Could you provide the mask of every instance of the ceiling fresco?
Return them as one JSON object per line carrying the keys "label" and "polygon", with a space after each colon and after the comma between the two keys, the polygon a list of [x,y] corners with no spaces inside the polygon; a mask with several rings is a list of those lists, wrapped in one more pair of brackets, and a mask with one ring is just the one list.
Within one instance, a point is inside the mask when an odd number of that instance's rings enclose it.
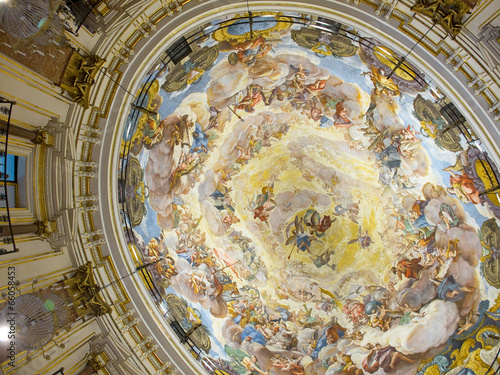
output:
{"label": "ceiling fresco", "polygon": [[[229,20],[218,20],[204,26],[205,33],[182,40],[169,50],[171,62],[155,65],[143,80],[129,114],[122,139],[119,190],[123,222],[132,258],[145,269],[144,278],[174,331],[211,372],[222,374],[361,374],[365,373],[473,374],[475,366],[494,361],[499,334],[500,240],[500,203],[496,195],[496,169],[462,116],[434,84],[410,63],[398,64],[401,57],[388,47],[344,25],[322,19],[296,15],[254,13]],[[191,50],[189,56],[176,60],[178,51]]]}

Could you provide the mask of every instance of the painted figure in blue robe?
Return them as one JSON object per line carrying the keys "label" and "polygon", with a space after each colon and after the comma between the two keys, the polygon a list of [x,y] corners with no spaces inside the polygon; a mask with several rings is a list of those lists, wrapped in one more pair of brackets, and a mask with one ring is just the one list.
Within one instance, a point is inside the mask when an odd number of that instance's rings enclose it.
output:
{"label": "painted figure in blue robe", "polygon": [[387,167],[391,170],[393,170],[399,168],[401,164],[401,158],[396,146],[395,146],[391,144],[385,148],[379,155],[379,158],[382,164],[383,165]]}
{"label": "painted figure in blue robe", "polygon": [[335,318],[330,327],[324,328],[320,337],[317,341],[316,345],[311,355],[312,358],[317,359],[320,351],[328,345],[336,343],[340,339],[344,337],[346,329],[338,324]]}
{"label": "painted figure in blue robe", "polygon": [[201,126],[200,124],[196,122],[195,127],[195,129],[192,135],[193,135],[193,139],[192,144],[190,150],[191,153],[203,153],[201,152],[207,153],[208,151],[208,138],[207,134],[203,131]]}
{"label": "painted figure in blue robe", "polygon": [[324,115],[323,115],[320,121],[320,127],[325,128],[331,127],[335,124],[334,123],[331,119]]}
{"label": "painted figure in blue robe", "polygon": [[177,254],[178,257],[187,261],[188,263],[193,264],[193,259],[192,255],[193,253],[193,249],[189,247],[183,247],[182,249],[176,250],[175,250]]}
{"label": "painted figure in blue robe", "polygon": [[[316,237],[308,232],[307,227],[303,223],[303,218],[299,219],[298,214],[293,221],[287,227],[285,233],[287,239],[285,245],[294,244],[294,248],[296,246],[298,251],[306,252],[305,251],[310,252],[310,248],[312,241],[316,241],[321,242],[320,240],[316,239]],[[290,259],[292,252],[287,258]]]}
{"label": "painted figure in blue robe", "polygon": [[260,332],[251,324],[247,324],[241,333],[241,337],[242,341],[245,340],[250,341],[264,345],[266,345],[266,339],[264,335]]}
{"label": "painted figure in blue robe", "polygon": [[465,297],[465,292],[470,292],[474,291],[474,288],[470,288],[462,286],[455,281],[453,275],[449,275],[440,283],[435,280],[430,280],[439,286],[438,291],[438,298],[442,300],[453,302],[457,302],[461,300]]}
{"label": "painted figure in blue robe", "polygon": [[221,190],[217,190],[209,196],[214,200],[214,207],[218,209],[219,210],[227,210],[232,212],[236,212],[233,206],[232,205],[232,200],[229,194],[230,189],[229,189],[225,187],[224,186],[225,192],[219,191]]}
{"label": "painted figure in blue robe", "polygon": [[296,243],[298,250],[303,251],[301,252],[309,251],[309,247],[311,246],[311,243],[309,234],[305,233],[301,233],[303,234],[299,234],[296,239]]}
{"label": "painted figure in blue robe", "polygon": [[430,227],[430,224],[428,223],[426,219],[424,210],[429,203],[429,201],[425,200],[417,200],[412,207],[411,214],[414,218],[413,225],[414,228],[422,229]]}

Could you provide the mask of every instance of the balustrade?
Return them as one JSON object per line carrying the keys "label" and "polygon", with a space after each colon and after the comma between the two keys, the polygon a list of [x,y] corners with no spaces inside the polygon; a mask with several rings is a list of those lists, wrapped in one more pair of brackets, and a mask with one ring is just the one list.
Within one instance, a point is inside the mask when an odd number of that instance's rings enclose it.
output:
{"label": "balustrade", "polygon": [[7,115],[7,121],[2,123],[0,130],[0,183],[0,203],[5,209],[5,214],[0,216],[0,222],[7,223],[2,229],[0,233],[0,255],[3,255],[18,252],[15,242],[13,225],[12,225],[8,193],[8,185],[7,181],[9,177],[7,173],[7,163],[8,143],[12,108],[17,103],[0,97],[0,112],[5,115]]}

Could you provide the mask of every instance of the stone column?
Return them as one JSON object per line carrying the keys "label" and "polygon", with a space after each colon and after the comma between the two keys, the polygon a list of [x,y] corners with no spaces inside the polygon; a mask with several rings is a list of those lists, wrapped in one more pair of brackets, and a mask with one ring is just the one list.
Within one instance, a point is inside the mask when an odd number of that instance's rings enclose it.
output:
{"label": "stone column", "polygon": [[91,375],[96,373],[94,367],[89,364],[87,364],[85,368],[80,371],[77,375]]}
{"label": "stone column", "polygon": [[[49,145],[50,142],[48,140],[49,136],[48,132],[39,128],[34,130],[27,129],[11,123],[9,126],[9,134],[30,140],[33,144],[44,144]],[[3,120],[0,120],[0,132],[7,132],[7,122]]]}
{"label": "stone column", "polygon": [[35,234],[41,237],[47,237],[50,233],[54,232],[56,228],[56,222],[45,220],[47,221],[37,221],[33,223],[29,224],[12,224],[12,232],[9,225],[0,225],[0,237],[8,237],[25,234]]}

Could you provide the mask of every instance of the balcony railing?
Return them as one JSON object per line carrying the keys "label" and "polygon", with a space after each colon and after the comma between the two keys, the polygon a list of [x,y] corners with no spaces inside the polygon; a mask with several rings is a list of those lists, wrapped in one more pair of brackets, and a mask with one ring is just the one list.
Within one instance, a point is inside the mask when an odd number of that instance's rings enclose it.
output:
{"label": "balcony railing", "polygon": [[9,197],[8,193],[9,189],[8,174],[8,158],[6,157],[8,152],[9,130],[11,118],[11,113],[15,102],[0,97],[0,112],[7,117],[6,127],[0,130],[0,136],[3,136],[0,140],[0,156],[3,156],[3,163],[0,163],[0,205],[1,209],[5,209],[5,213],[0,216],[0,222],[8,224],[10,231],[9,230],[10,235],[5,235],[0,232],[0,255],[3,255],[18,252],[15,242],[12,225],[10,210],[13,201]]}

